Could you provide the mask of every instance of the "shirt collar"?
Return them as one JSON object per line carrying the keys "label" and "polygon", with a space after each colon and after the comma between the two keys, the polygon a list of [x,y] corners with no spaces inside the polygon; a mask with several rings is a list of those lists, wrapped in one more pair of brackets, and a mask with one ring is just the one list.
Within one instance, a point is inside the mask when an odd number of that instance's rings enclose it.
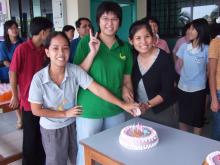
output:
{"label": "shirt collar", "polygon": [[119,46],[118,40],[116,40],[113,45],[112,44],[111,50],[118,48]]}
{"label": "shirt collar", "polygon": [[[30,46],[32,50],[37,50],[37,48],[33,43],[32,38],[31,37],[29,40],[28,38],[28,42],[27,40],[29,46]],[[44,47],[42,46],[41,45],[40,50],[44,51]]]}
{"label": "shirt collar", "polygon": [[187,46],[187,51],[188,51],[192,54],[196,54],[200,52],[201,51],[201,47],[199,47],[193,48],[192,43],[188,43]]}
{"label": "shirt collar", "polygon": [[[46,66],[43,71],[43,75],[42,80],[43,84],[50,82],[52,82],[52,81],[49,74],[49,68],[50,64]],[[68,76],[69,78],[68,67],[69,64],[67,64],[65,68],[65,71],[63,83],[65,81]]]}

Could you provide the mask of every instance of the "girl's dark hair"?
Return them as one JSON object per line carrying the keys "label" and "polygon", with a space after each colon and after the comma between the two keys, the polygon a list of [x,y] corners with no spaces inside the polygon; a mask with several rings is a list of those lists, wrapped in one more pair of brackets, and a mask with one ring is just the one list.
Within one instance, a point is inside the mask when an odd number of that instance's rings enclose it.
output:
{"label": "girl's dark hair", "polygon": [[[7,47],[10,47],[11,43],[11,41],[9,37],[8,30],[9,29],[14,25],[18,28],[18,26],[17,22],[16,22],[12,20],[8,20],[10,21],[6,21],[4,24],[4,39]],[[17,37],[18,40],[19,36],[19,34]]]}
{"label": "girl's dark hair", "polygon": [[44,45],[46,49],[47,48],[48,49],[51,43],[51,40],[56,37],[59,36],[63,37],[67,42],[69,47],[70,45],[70,43],[68,38],[64,32],[58,31],[53,31],[55,32],[51,32],[47,38]]}
{"label": "girl's dark hair", "polygon": [[159,22],[155,17],[149,16],[147,16],[141,19],[142,20],[149,24],[150,20],[151,21],[157,24],[159,28]]}
{"label": "girl's dark hair", "polygon": [[149,32],[152,37],[153,37],[153,33],[151,28],[149,24],[142,20],[137,20],[139,21],[136,21],[130,26],[129,31],[129,38],[132,39],[133,39],[134,36],[137,31],[144,27],[145,28],[146,28],[148,32]]}
{"label": "girl's dark hair", "polygon": [[190,22],[186,24],[185,24],[182,30],[182,36],[185,36],[187,31],[190,27],[191,26],[191,22]]}
{"label": "girl's dark hair", "polygon": [[65,25],[62,30],[62,32],[67,32],[71,30],[74,30],[75,32],[75,28],[71,25]]}
{"label": "girl's dark hair", "polygon": [[158,20],[154,17],[150,16],[147,16],[141,19],[141,21],[143,21],[147,23],[148,24],[151,22],[153,22],[157,24],[158,28],[158,32],[159,34],[159,29],[160,25]]}
{"label": "girl's dark hair", "polygon": [[[132,40],[136,32],[142,28],[146,28],[146,29],[150,34],[153,38],[153,33],[151,28],[150,26],[145,20],[141,19],[141,20],[136,21],[130,26],[129,31],[129,39]],[[132,48],[133,54],[137,55],[138,53],[134,48],[134,47]]]}
{"label": "girl's dark hair", "polygon": [[216,23],[216,18],[212,21],[213,23],[211,25],[211,30],[210,28],[211,34],[211,38],[214,38],[218,35],[220,35],[220,23]]}
{"label": "girl's dark hair", "polygon": [[205,20],[207,19],[201,18],[197,19],[196,19],[191,22],[191,26],[193,26],[196,30],[198,34],[197,38],[198,40],[198,46],[200,47],[203,45],[201,44],[206,44],[208,45],[210,41],[210,35],[208,22]]}
{"label": "girl's dark hair", "polygon": [[122,20],[122,8],[115,2],[109,1],[105,1],[103,2],[98,6],[96,14],[96,19],[97,25],[99,25],[100,17],[105,13],[113,12],[111,13],[113,13],[118,17],[119,21],[119,26],[121,26]]}

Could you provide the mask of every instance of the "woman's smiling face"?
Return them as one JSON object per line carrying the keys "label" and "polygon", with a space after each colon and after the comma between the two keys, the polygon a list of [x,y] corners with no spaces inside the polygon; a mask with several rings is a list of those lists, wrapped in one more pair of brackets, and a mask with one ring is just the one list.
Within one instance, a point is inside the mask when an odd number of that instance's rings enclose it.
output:
{"label": "woman's smiling face", "polygon": [[49,48],[45,50],[47,55],[51,62],[51,65],[61,66],[65,66],[68,61],[70,52],[68,41],[62,36],[60,35],[57,36],[51,39],[51,42]]}
{"label": "woman's smiling face", "polygon": [[147,53],[151,50],[152,50],[153,46],[153,35],[152,37],[150,33],[149,33],[145,27],[140,28],[136,33],[135,33],[133,37],[130,41],[130,43],[134,46],[135,50],[142,54]]}

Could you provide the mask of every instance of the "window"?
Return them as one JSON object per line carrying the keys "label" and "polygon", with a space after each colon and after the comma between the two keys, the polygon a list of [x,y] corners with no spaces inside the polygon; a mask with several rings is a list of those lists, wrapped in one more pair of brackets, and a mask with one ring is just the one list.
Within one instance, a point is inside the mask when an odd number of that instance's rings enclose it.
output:
{"label": "window", "polygon": [[219,16],[219,0],[166,0],[168,1],[160,0],[148,0],[148,11],[147,15],[153,16],[154,17],[158,19],[160,23],[160,35],[164,37],[170,37],[177,36],[181,35],[182,29],[182,28],[186,23],[198,18],[205,18],[209,22],[215,18]]}

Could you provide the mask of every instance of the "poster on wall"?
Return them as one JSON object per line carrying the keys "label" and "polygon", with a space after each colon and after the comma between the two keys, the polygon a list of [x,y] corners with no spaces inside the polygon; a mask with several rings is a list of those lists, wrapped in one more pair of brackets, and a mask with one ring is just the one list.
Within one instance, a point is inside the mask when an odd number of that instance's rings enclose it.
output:
{"label": "poster on wall", "polygon": [[65,1],[63,0],[54,0],[52,1],[53,15],[53,19],[54,27],[56,31],[61,31],[66,22],[66,13],[64,12],[65,8]]}
{"label": "poster on wall", "polygon": [[4,32],[4,28],[3,28],[5,21],[9,19],[10,17],[8,0],[0,0],[0,38],[1,42],[3,40]]}

